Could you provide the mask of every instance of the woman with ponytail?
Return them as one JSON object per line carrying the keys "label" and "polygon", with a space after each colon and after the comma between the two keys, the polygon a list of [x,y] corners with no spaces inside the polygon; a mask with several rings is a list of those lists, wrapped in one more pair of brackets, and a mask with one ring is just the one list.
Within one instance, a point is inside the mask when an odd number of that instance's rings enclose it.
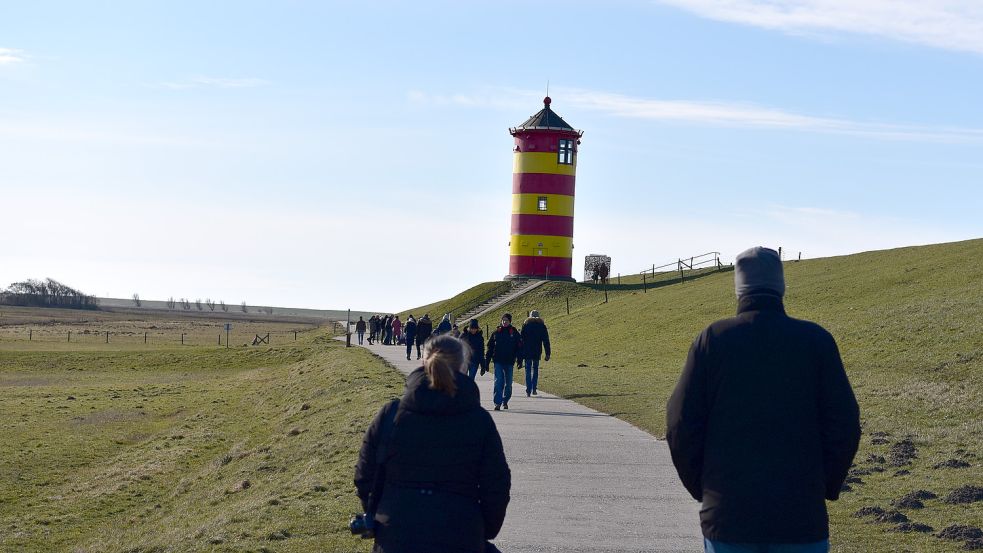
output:
{"label": "woman with ponytail", "polygon": [[[445,334],[426,341],[423,352],[423,365],[407,376],[404,397],[383,407],[366,433],[355,471],[355,483],[366,512],[375,505],[375,553],[483,553],[496,550],[487,541],[496,537],[504,521],[510,490],[510,474],[499,434],[489,413],[480,406],[478,389],[466,373],[470,348],[459,339]],[[381,497],[369,499],[374,488],[381,491]],[[384,447],[386,457],[378,459],[376,450]],[[377,473],[382,476],[382,485],[374,485]]]}

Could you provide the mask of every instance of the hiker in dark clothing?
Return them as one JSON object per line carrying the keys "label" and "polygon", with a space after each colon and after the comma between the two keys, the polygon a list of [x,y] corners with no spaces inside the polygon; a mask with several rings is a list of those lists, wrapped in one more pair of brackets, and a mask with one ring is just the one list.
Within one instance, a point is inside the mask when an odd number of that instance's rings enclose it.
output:
{"label": "hiker in dark clothing", "polygon": [[368,342],[370,345],[373,344],[377,331],[378,333],[379,323],[378,316],[373,314],[368,321],[369,325],[369,335]]}
{"label": "hiker in dark clothing", "polygon": [[417,326],[416,342],[417,346],[417,359],[421,359],[421,346],[430,338],[433,329],[432,322],[426,312],[425,315],[418,321]]}
{"label": "hiker in dark clothing", "polygon": [[[500,436],[490,414],[480,407],[478,388],[461,370],[467,361],[468,348],[462,341],[448,336],[440,336],[428,341],[424,348],[424,365],[407,376],[405,392],[401,400],[390,402],[382,408],[365,435],[355,470],[355,484],[365,512],[371,510],[370,497],[380,465],[383,487],[375,514],[375,553],[479,553],[493,549],[487,541],[495,538],[503,525],[509,500],[511,479]],[[376,449],[385,443],[386,456],[381,465],[376,460]],[[395,415],[392,425],[382,422]]]}
{"label": "hiker in dark clothing", "polygon": [[690,494],[704,505],[700,514],[706,552],[726,553],[744,551],[807,553],[828,551],[829,528],[825,500],[836,500],[860,441],[859,410],[833,337],[819,325],[787,316],[782,302],[785,286],[780,256],[771,249],[753,248],[740,254],[735,261],[735,279],[738,302],[737,316],[712,323],[695,339],[678,383],[667,405],[667,440],[677,472]]}
{"label": "hiker in dark clothing", "polygon": [[407,360],[410,360],[411,351],[415,341],[417,329],[417,323],[412,314],[409,314],[403,329],[405,335],[406,355]]}
{"label": "hiker in dark clothing", "polygon": [[469,358],[469,363],[467,369],[468,376],[473,380],[475,379],[479,368],[485,365],[484,349],[485,345],[483,334],[476,319],[471,319],[465,332],[461,335],[461,339],[470,346],[472,354]]}
{"label": "hiker in dark clothing", "polygon": [[440,322],[434,332],[435,335],[441,335],[450,332],[452,329],[452,325],[449,314],[445,314]]}
{"label": "hiker in dark clothing", "polygon": [[358,322],[355,324],[358,344],[361,345],[363,344],[363,338],[365,334],[366,330],[366,323],[361,315]]}
{"label": "hiker in dark clothing", "polygon": [[382,336],[382,343],[385,345],[391,345],[391,335],[392,331],[391,326],[392,316],[387,314],[382,320],[381,328]]}
{"label": "hiker in dark clothing", "polygon": [[486,353],[486,366],[493,363],[494,375],[494,391],[493,396],[494,410],[508,409],[508,402],[512,394],[512,383],[514,367],[521,358],[522,350],[522,342],[520,332],[511,325],[512,317],[508,312],[502,316],[501,324],[489,338]]}
{"label": "hiker in dark clothing", "polygon": [[523,345],[522,357],[525,368],[525,377],[527,398],[531,395],[538,395],[537,389],[538,383],[540,358],[545,351],[545,361],[550,361],[551,351],[548,330],[538,311],[533,310],[523,324],[521,334]]}

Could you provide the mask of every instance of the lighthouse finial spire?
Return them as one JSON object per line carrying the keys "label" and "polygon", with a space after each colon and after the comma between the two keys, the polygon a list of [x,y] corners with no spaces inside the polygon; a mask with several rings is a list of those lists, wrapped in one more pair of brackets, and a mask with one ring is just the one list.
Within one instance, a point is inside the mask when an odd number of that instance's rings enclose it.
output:
{"label": "lighthouse finial spire", "polygon": [[546,95],[544,99],[544,104],[545,106],[549,106],[551,102],[551,100],[549,94],[549,80],[547,80],[546,87]]}

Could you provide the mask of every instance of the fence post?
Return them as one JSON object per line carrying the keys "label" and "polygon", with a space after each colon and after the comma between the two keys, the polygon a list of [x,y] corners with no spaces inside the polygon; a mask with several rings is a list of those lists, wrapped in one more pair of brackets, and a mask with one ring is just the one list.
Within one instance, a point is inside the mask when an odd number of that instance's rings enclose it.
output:
{"label": "fence post", "polygon": [[71,331],[68,331],[68,342],[72,341],[71,340]]}
{"label": "fence post", "polygon": [[604,288],[605,302],[603,303],[608,303],[608,293],[607,286],[605,283]]}
{"label": "fence post", "polygon": [[569,297],[566,297],[566,310],[568,316],[570,313],[570,306]]}
{"label": "fence post", "polygon": [[643,282],[643,293],[647,293],[647,284],[646,273],[642,272]]}
{"label": "fence post", "polygon": [[617,277],[618,281],[618,285],[620,286],[621,284],[621,280],[620,273],[618,273]]}
{"label": "fence post", "polygon": [[184,339],[185,333],[181,333],[181,344],[184,345]]}
{"label": "fence post", "polygon": [[109,341],[109,331],[106,331],[106,342],[108,345]]}
{"label": "fence post", "polygon": [[29,329],[29,341],[32,341],[33,339],[33,329]]}
{"label": "fence post", "polygon": [[297,332],[295,329],[294,334],[294,341],[298,340],[297,339]]}
{"label": "fence post", "polygon": [[677,267],[679,271],[680,275],[680,282],[684,282],[683,264],[682,263],[681,259],[678,259],[677,263]]}
{"label": "fence post", "polygon": [[221,346],[221,332],[218,336],[218,346]]}
{"label": "fence post", "polygon": [[144,343],[147,344],[147,332],[145,331],[144,339]]}

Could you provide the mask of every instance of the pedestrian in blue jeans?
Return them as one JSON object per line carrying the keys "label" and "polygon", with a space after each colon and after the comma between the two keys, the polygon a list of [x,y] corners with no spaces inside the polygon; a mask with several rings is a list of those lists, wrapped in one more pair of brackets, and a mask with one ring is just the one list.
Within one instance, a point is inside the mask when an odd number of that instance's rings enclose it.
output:
{"label": "pedestrian in blue jeans", "polygon": [[541,355],[545,352],[545,360],[550,361],[551,351],[548,330],[538,311],[533,310],[523,324],[521,332],[523,357],[525,368],[526,396],[538,395],[537,389],[539,376],[539,367]]}
{"label": "pedestrian in blue jeans", "polygon": [[706,553],[826,553],[829,548],[829,523],[826,502],[838,500],[861,437],[859,408],[833,336],[818,324],[789,317],[784,308],[785,283],[781,256],[774,250],[758,247],[744,251],[735,258],[734,270],[737,316],[713,322],[695,338],[667,407],[666,440],[680,480],[695,500],[702,502],[700,521]]}
{"label": "pedestrian in blue jeans", "polygon": [[[464,333],[459,338],[471,347],[471,353],[467,370],[469,377],[474,381],[480,368],[484,368],[485,364],[484,345],[485,345],[484,338],[477,319],[471,319]],[[486,372],[482,369],[482,375]]]}
{"label": "pedestrian in blue jeans", "polygon": [[512,325],[512,315],[506,312],[502,317],[501,324],[489,337],[486,356],[486,364],[493,364],[494,370],[494,390],[493,394],[494,410],[508,409],[508,402],[512,394],[513,368],[521,358],[522,350],[521,334]]}

